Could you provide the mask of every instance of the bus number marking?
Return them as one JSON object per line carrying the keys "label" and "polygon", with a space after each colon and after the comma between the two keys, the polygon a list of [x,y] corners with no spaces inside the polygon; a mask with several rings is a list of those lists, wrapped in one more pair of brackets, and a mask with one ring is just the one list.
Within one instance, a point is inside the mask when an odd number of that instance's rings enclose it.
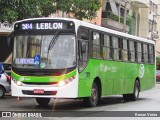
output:
{"label": "bus number marking", "polygon": [[26,24],[22,24],[22,29],[25,30],[32,29],[32,23],[28,23],[30,24],[27,23]]}

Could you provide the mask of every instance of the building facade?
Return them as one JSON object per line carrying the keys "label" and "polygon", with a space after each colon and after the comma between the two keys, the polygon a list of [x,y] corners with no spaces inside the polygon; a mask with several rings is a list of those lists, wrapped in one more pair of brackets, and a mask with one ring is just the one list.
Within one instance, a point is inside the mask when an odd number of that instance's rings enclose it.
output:
{"label": "building facade", "polygon": [[157,22],[156,17],[158,6],[158,0],[103,0],[102,9],[102,26],[106,27],[123,32],[125,32],[134,35],[152,40],[153,40],[157,39],[158,35],[157,28]]}
{"label": "building facade", "polygon": [[157,40],[156,41],[156,56],[159,57],[160,57],[160,0],[158,2],[158,13],[156,19],[157,17],[157,24],[158,36],[159,36]]}
{"label": "building facade", "polygon": [[10,45],[13,44],[13,41],[8,41],[7,36],[12,32],[13,28],[13,26],[7,22],[2,22],[4,23],[0,23],[0,62],[11,63],[12,63],[12,52],[13,46]]}

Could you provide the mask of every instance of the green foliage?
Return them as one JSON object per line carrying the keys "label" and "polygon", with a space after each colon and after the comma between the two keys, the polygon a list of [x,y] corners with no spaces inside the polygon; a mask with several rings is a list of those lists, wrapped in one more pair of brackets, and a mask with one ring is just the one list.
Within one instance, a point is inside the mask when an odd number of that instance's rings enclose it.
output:
{"label": "green foliage", "polygon": [[17,20],[25,19],[26,18],[39,17],[43,15],[44,16],[48,16],[50,14],[55,12],[55,7],[53,3],[54,2],[56,1],[54,0],[45,0],[45,2],[42,0],[0,0],[0,7],[1,11],[0,12],[1,16],[0,17],[0,21],[4,21],[13,22]]}
{"label": "green foliage", "polygon": [[97,12],[101,5],[101,1],[99,0],[57,0],[57,7],[59,11],[62,11],[68,13],[66,14],[71,13],[72,13],[72,15],[76,18],[81,20],[84,19],[91,19],[96,16],[96,12]]}
{"label": "green foliage", "polygon": [[45,16],[45,17],[51,14],[51,13],[55,13],[56,11],[60,11],[68,13],[71,13],[75,18],[80,19],[84,19],[82,18],[88,19],[92,19],[95,15],[96,17],[96,13],[100,7],[101,3],[100,0],[0,0],[0,21],[7,21],[11,23],[12,22],[23,19],[28,18],[38,17]]}
{"label": "green foliage", "polygon": [[129,27],[130,25],[132,20],[132,16],[128,16],[126,20],[126,23]]}
{"label": "green foliage", "polygon": [[156,60],[156,64],[157,70],[160,70],[160,57],[157,57]]}

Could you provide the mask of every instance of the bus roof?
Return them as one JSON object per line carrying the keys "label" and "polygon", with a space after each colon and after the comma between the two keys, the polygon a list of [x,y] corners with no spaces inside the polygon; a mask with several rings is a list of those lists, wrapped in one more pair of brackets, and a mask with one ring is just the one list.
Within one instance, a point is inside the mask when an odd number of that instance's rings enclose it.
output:
{"label": "bus roof", "polygon": [[149,43],[154,44],[155,44],[155,41],[139,37],[125,33],[114,30],[107,28],[101,26],[95,25],[91,23],[86,22],[71,18],[60,18],[54,17],[56,18],[51,18],[47,17],[49,18],[36,18],[26,19],[15,22],[16,23],[27,21],[34,20],[48,20],[46,19],[53,20],[51,19],[55,20],[53,19],[63,20],[74,21],[72,22],[76,23],[76,27],[78,28],[79,26],[83,26],[89,28],[91,28],[101,31],[113,34],[127,38],[134,39],[140,41]]}

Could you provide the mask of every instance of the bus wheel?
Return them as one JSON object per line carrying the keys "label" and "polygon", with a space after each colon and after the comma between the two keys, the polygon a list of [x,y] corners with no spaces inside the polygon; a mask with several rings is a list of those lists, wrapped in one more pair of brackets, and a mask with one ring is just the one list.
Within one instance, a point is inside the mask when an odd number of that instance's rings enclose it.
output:
{"label": "bus wheel", "polygon": [[5,90],[1,85],[0,87],[0,98],[3,98],[5,94]]}
{"label": "bus wheel", "polygon": [[127,102],[131,100],[131,94],[123,94],[123,98],[125,102]]}
{"label": "bus wheel", "polygon": [[131,94],[131,100],[134,101],[138,100],[139,96],[140,89],[140,85],[138,80],[136,80],[134,86],[134,92],[135,93]]}
{"label": "bus wheel", "polygon": [[86,101],[87,103],[90,107],[95,107],[97,105],[99,97],[98,87],[96,83],[94,82],[92,86],[92,90],[91,95],[90,97],[84,99],[85,103]]}
{"label": "bus wheel", "polygon": [[126,100],[126,102],[129,101],[134,101],[138,100],[140,89],[140,85],[138,80],[136,80],[134,86],[134,92],[131,94],[123,94],[123,98],[125,102]]}
{"label": "bus wheel", "polygon": [[37,103],[42,106],[44,106],[48,105],[49,101],[50,103],[50,98],[36,98]]}

